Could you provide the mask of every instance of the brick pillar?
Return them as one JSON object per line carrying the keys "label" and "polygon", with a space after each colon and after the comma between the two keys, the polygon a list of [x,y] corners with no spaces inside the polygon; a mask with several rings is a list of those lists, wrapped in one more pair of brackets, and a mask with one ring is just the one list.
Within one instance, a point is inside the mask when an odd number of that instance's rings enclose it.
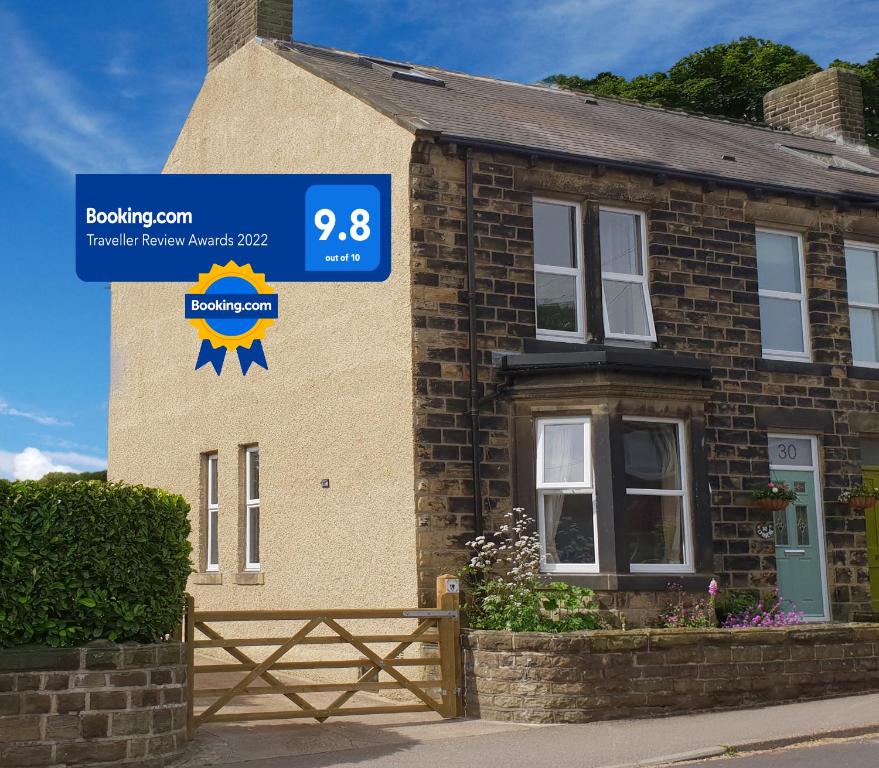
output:
{"label": "brick pillar", "polygon": [[834,140],[838,143],[866,149],[866,139],[863,95],[860,77],[850,70],[831,68],[772,90],[764,96],[764,118],[771,126],[787,128],[791,131]]}
{"label": "brick pillar", "polygon": [[292,37],[293,0],[208,0],[208,69],[212,68],[255,37],[259,37],[289,41]]}

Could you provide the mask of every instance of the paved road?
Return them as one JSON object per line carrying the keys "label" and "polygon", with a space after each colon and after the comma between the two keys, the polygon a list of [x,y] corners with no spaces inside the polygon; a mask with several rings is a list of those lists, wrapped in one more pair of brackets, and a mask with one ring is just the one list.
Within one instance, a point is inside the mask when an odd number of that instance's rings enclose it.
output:
{"label": "paved road", "polygon": [[879,738],[866,738],[856,740],[790,748],[783,750],[734,758],[722,758],[696,763],[687,763],[685,768],[873,768],[879,767]]}

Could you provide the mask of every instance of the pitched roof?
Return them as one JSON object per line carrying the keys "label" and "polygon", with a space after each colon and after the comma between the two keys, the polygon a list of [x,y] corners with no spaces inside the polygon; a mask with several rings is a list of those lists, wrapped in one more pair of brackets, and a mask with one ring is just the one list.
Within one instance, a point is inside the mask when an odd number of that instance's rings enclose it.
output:
{"label": "pitched roof", "polygon": [[[745,123],[665,109],[615,99],[458,73],[431,67],[371,59],[358,54],[304,44],[266,42],[282,56],[375,107],[410,130],[436,136],[439,141],[482,144],[553,157],[595,162],[647,171],[780,190],[879,202],[879,158],[838,145],[834,142]],[[864,172],[825,165],[783,147],[798,148],[808,153],[831,154],[863,168]],[[443,84],[429,82],[431,76]]]}

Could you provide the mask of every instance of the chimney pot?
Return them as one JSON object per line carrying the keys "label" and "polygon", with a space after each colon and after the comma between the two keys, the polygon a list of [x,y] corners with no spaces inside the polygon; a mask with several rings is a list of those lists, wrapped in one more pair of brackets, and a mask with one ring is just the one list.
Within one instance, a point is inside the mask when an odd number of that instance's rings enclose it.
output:
{"label": "chimney pot", "polygon": [[774,127],[786,128],[794,132],[828,139],[867,152],[862,83],[858,74],[842,68],[830,68],[772,90],[765,95],[763,101],[765,122]]}
{"label": "chimney pot", "polygon": [[208,70],[212,68],[251,40],[258,37],[288,41],[292,40],[293,8],[293,0],[208,0]]}

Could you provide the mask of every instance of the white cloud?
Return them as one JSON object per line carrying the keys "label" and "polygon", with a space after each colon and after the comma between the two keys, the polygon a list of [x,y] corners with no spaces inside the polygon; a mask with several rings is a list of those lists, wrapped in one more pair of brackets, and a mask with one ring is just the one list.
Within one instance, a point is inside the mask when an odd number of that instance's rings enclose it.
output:
{"label": "white cloud", "polygon": [[88,90],[62,69],[54,66],[42,55],[39,45],[30,41],[26,32],[12,14],[0,9],[0,38],[5,52],[0,65],[0,127],[61,172],[68,175],[80,172],[136,172],[148,170],[149,166],[136,146],[130,142],[110,114],[103,112],[87,102],[83,95]]}
{"label": "white cloud", "polygon": [[0,397],[0,416],[7,416],[23,418],[44,426],[71,426],[70,422],[60,420],[54,417],[28,411],[24,411],[11,406]]}
{"label": "white cloud", "polygon": [[106,459],[70,452],[61,452],[43,451],[34,447],[27,447],[18,453],[0,450],[0,478],[20,480],[34,480],[39,479],[49,472],[73,472],[96,471],[106,469]]}

